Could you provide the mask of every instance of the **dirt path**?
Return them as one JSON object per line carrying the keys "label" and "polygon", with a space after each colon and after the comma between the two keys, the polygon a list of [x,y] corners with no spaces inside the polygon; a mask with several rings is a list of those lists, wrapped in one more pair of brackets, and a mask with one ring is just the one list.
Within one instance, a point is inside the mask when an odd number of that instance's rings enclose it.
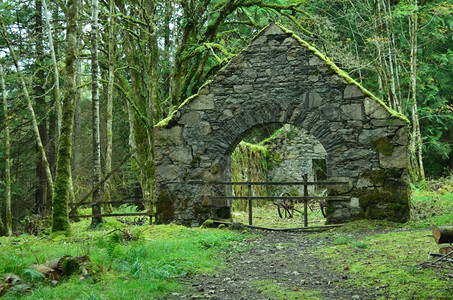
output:
{"label": "dirt path", "polygon": [[374,299],[381,295],[369,290],[350,286],[346,275],[333,271],[328,259],[321,259],[312,254],[314,249],[330,241],[315,239],[306,233],[265,232],[252,232],[258,236],[255,240],[247,240],[235,246],[240,250],[232,250],[228,255],[225,267],[214,275],[199,274],[186,283],[191,291],[187,294],[174,293],[171,299],[309,299]]}

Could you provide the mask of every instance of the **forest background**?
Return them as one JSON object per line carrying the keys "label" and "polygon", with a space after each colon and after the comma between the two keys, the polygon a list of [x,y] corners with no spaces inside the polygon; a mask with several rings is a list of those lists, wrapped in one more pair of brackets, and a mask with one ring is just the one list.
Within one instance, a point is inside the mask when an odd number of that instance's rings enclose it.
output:
{"label": "forest background", "polygon": [[[316,47],[351,76],[383,100],[390,107],[407,116],[411,123],[410,166],[413,186],[423,185],[425,179],[451,175],[453,167],[453,98],[453,3],[449,1],[385,0],[292,0],[169,0],[161,1],[135,0],[48,1],[44,0],[26,1],[7,0],[0,4],[0,71],[2,102],[0,130],[0,209],[0,233],[10,235],[28,215],[52,216],[52,231],[69,231],[68,206],[92,191],[93,202],[135,198],[152,199],[154,175],[153,126],[166,117],[245,47],[252,37],[271,22],[279,22]],[[120,166],[107,181],[103,180],[115,166]],[[111,211],[111,205],[103,205],[103,211]],[[92,226],[103,220],[93,217]],[[100,205],[94,205],[94,214],[101,209]]]}

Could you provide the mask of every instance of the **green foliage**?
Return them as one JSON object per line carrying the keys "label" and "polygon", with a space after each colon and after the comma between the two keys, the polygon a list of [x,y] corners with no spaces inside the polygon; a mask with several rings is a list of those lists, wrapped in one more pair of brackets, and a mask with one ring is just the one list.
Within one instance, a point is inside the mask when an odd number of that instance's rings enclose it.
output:
{"label": "green foliage", "polygon": [[[232,181],[240,182],[249,181],[248,177],[249,171],[251,176],[250,181],[255,182],[266,181],[267,177],[269,152],[265,146],[251,144],[241,141],[232,153]],[[244,185],[233,186],[234,195],[238,196],[248,196],[248,187]],[[258,195],[263,196],[267,195],[266,188],[263,186],[252,186],[252,195]],[[233,202],[233,209],[238,210],[245,210],[248,204],[248,200],[241,200]],[[259,206],[258,202],[254,201],[254,206]]]}
{"label": "green foliage", "polygon": [[25,280],[30,283],[34,283],[38,281],[40,281],[46,277],[40,272],[33,268],[27,268],[22,272],[23,276],[24,280]]}
{"label": "green foliage", "polygon": [[[89,224],[88,219],[75,225],[72,237],[59,236],[55,239],[27,236],[29,248],[22,238],[0,238],[0,275],[7,273],[17,274],[28,283],[41,281],[40,273],[29,267],[35,261],[34,252],[42,262],[66,255],[77,256],[88,252],[91,261],[88,266],[90,277],[82,281],[77,274],[54,287],[44,283],[36,284],[31,293],[23,297],[32,299],[54,299],[70,297],[88,299],[121,299],[130,298],[132,294],[134,299],[149,298],[165,298],[171,291],[178,291],[184,288],[176,279],[202,271],[210,272],[218,268],[224,249],[228,249],[230,242],[241,240],[243,237],[227,230],[193,229],[172,225],[132,227],[116,222],[109,221],[104,228],[98,231],[85,231]],[[140,238],[127,240],[123,239],[125,231]],[[17,296],[11,291],[4,298],[11,299]],[[112,231],[111,226],[122,229]]]}

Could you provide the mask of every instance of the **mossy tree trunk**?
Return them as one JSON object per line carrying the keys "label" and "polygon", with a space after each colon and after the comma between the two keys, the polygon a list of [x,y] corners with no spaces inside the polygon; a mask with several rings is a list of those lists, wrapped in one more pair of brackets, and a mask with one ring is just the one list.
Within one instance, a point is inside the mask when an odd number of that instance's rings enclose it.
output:
{"label": "mossy tree trunk", "polygon": [[[44,52],[43,30],[42,9],[42,1],[36,0],[35,3],[35,19],[36,25],[34,28],[34,32],[36,36],[35,49],[36,60],[34,68],[35,70],[35,78],[33,81],[33,90],[35,97],[36,114],[39,116],[45,116],[48,109],[45,96],[46,93],[45,88],[46,75],[43,67],[41,66],[45,65]],[[45,168],[42,160],[38,160],[36,166],[36,171],[37,185],[35,189],[35,196],[34,211],[44,216],[48,216],[51,208],[48,202],[49,199],[47,189],[47,182]],[[47,129],[48,122],[46,117],[40,119],[40,121],[38,125],[41,138],[44,145],[47,145],[48,140]]]}
{"label": "mossy tree trunk", "polygon": [[53,232],[63,231],[70,232],[68,205],[70,193],[72,141],[74,112],[74,107],[77,93],[76,82],[77,26],[79,4],[79,0],[68,0],[66,18],[67,22],[66,39],[65,76],[65,86],[62,109],[62,124],[59,138],[59,142],[56,171],[55,190],[53,196],[52,229]]}
{"label": "mossy tree trunk", "polygon": [[11,166],[10,152],[9,117],[5,83],[3,70],[3,66],[0,62],[0,72],[1,84],[3,103],[3,107],[5,123],[5,139],[4,143],[5,147],[5,199],[6,221],[6,229],[1,219],[1,211],[0,214],[0,237],[5,232],[7,236],[12,236],[12,224],[11,201],[11,179],[10,164]]}

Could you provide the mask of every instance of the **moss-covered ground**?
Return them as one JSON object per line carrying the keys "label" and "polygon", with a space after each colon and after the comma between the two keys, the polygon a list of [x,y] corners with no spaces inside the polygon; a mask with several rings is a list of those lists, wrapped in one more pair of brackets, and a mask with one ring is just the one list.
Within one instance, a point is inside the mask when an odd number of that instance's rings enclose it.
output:
{"label": "moss-covered ground", "polygon": [[[71,224],[73,233],[70,237],[60,236],[53,237],[44,234],[40,236],[22,235],[8,238],[4,237],[0,238],[0,278],[9,273],[17,275],[34,288],[26,293],[20,293],[21,286],[12,286],[3,297],[10,300],[19,297],[27,299],[158,299],[167,297],[170,293],[184,289],[184,285],[180,283],[179,278],[190,276],[197,272],[210,272],[221,269],[223,251],[233,242],[242,239],[242,235],[226,230],[193,228],[171,225],[149,226],[151,225],[135,226],[125,225],[110,217],[101,229],[88,231],[89,220]],[[89,275],[86,279],[80,279],[80,274],[65,278],[57,284],[52,284],[29,267],[38,261],[42,263],[64,255],[78,256],[87,255],[91,261],[87,268]],[[6,292],[0,279],[0,291]]]}
{"label": "moss-covered ground", "polygon": [[[410,222],[402,224],[376,220],[366,220],[351,222],[342,227],[315,233],[249,233],[243,230],[233,231],[226,229],[188,228],[175,225],[126,225],[108,217],[105,224],[97,230],[88,230],[89,220],[71,224],[72,236],[53,236],[43,232],[39,236],[23,235],[0,238],[0,288],[5,299],[178,299],[184,296],[190,298],[194,295],[222,297],[231,294],[234,289],[249,299],[350,299],[354,297],[361,299],[452,299],[453,291],[453,263],[439,262],[428,268],[424,262],[434,262],[429,252],[438,252],[439,247],[431,236],[433,226],[453,225],[453,179],[445,182],[428,184],[428,190],[415,190],[412,201],[412,217]],[[90,261],[87,267],[89,274],[83,278],[79,272],[54,284],[33,271],[30,266],[38,261],[42,263],[64,255],[80,256],[87,255]],[[303,225],[303,219],[298,212],[293,219],[280,219],[274,204],[254,209],[254,224],[263,226],[298,227]],[[21,293],[21,286],[13,286],[6,292],[2,278],[9,273],[16,274],[33,288],[29,292]],[[310,225],[320,225],[324,221],[318,209],[309,212]],[[247,213],[235,212],[235,221],[247,222]]]}
{"label": "moss-covered ground", "polygon": [[[323,240],[322,246],[318,245],[313,250],[313,254],[318,258],[326,262],[329,267],[327,271],[339,274],[345,279],[342,284],[353,287],[379,291],[381,299],[453,299],[453,263],[439,262],[432,266],[424,263],[435,261],[436,257],[432,257],[430,253],[438,252],[441,245],[437,245],[432,237],[432,227],[437,226],[453,225],[453,186],[451,180],[428,184],[428,188],[423,190],[414,189],[411,206],[411,218],[410,222],[403,224],[377,220],[364,220],[347,223],[345,226],[318,233],[311,234],[302,238],[313,240]],[[254,208],[253,225],[272,227],[294,227],[303,226],[303,216],[297,212],[295,218],[289,219],[280,219],[274,205],[270,205],[266,207]],[[314,226],[324,221],[318,210],[309,211],[309,225]],[[234,212],[234,220],[248,224],[248,212]],[[296,208],[301,209],[302,204],[296,204]]]}

